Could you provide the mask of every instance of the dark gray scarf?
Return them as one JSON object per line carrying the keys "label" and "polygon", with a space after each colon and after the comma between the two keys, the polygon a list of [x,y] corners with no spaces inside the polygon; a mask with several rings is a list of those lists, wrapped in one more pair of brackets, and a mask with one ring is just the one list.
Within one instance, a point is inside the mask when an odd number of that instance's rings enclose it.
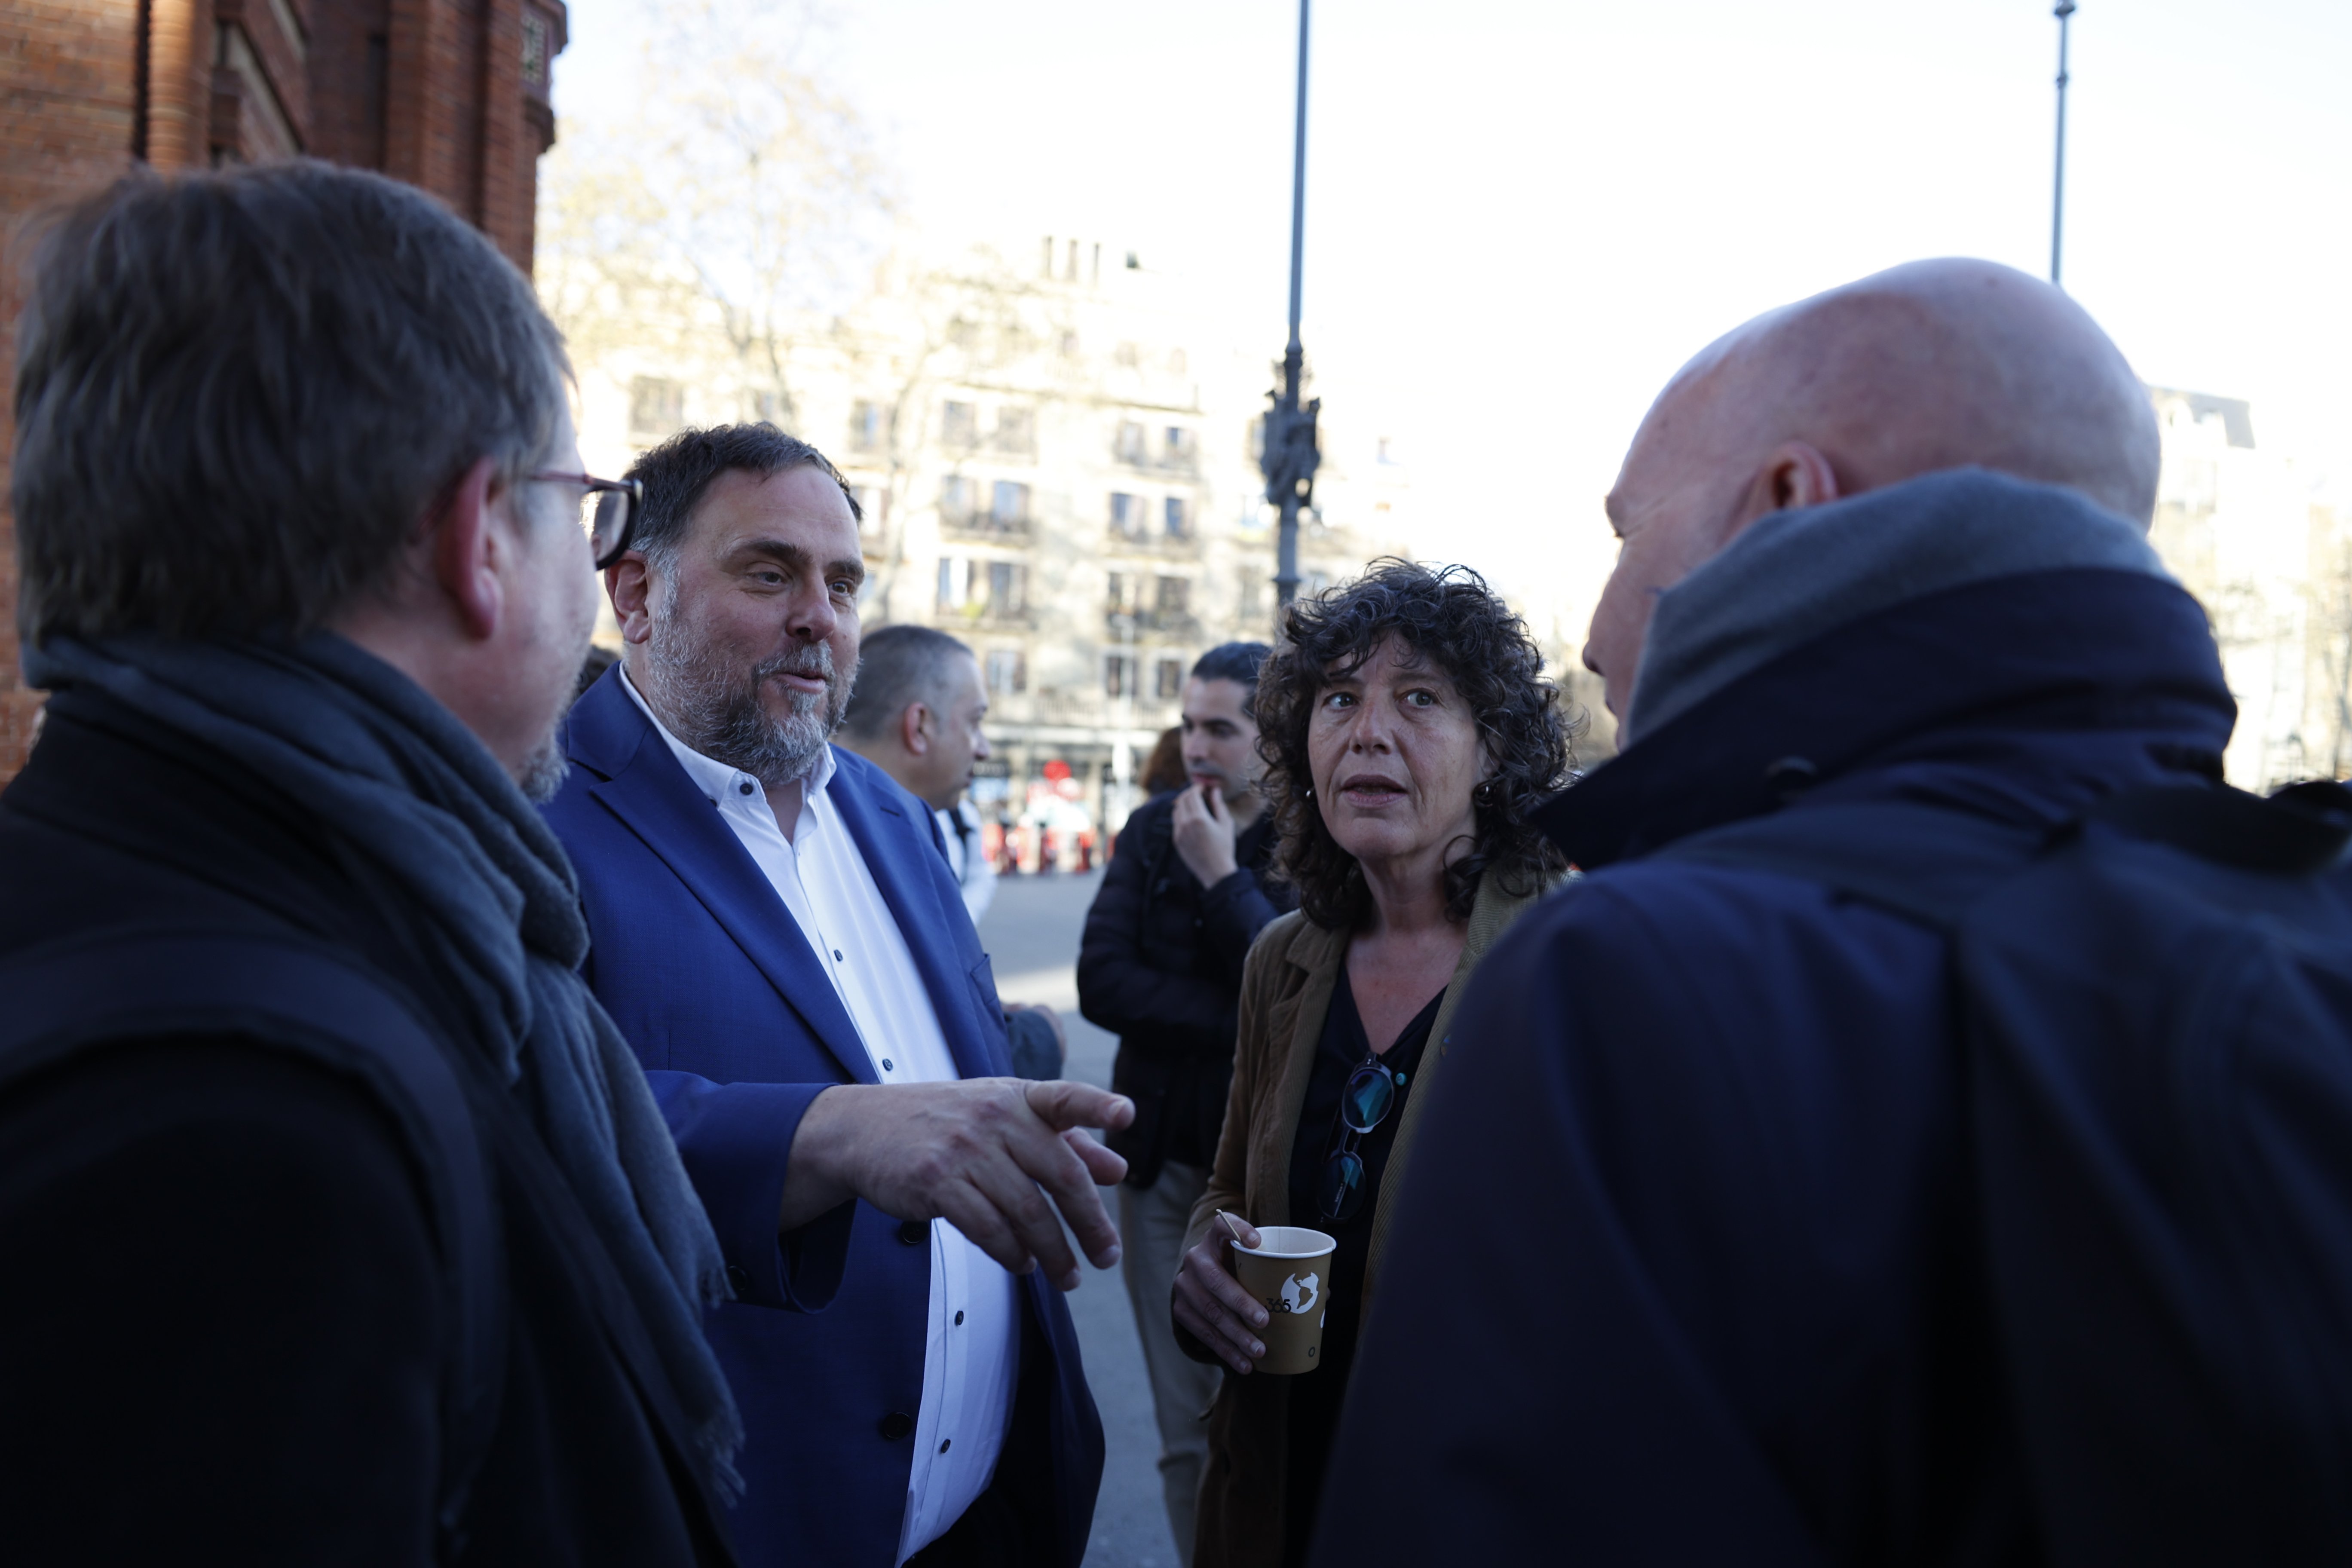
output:
{"label": "dark gray scarf", "polygon": [[404,909],[387,910],[466,1006],[477,1047],[518,1092],[618,1269],[688,1417],[707,1479],[730,1500],[742,1489],[732,1463],[742,1429],[730,1390],[702,1332],[698,1305],[729,1296],[719,1246],[632,1051],[577,973],[590,945],[573,869],[554,834],[479,742],[411,679],[344,638],[322,633],[291,645],[190,643],[129,636],[88,642],[58,637],[24,656],[26,683],[47,689],[98,688],[155,724],[226,753],[313,810],[350,853],[410,895]]}
{"label": "dark gray scarf", "polygon": [[2147,529],[2102,510],[2077,492],[1977,468],[1941,471],[1822,505],[1766,515],[1658,599],[1619,742],[1628,744],[1782,654],[1853,620],[1913,598],[2001,576],[2078,568],[2098,568],[2168,575],[2146,539]]}

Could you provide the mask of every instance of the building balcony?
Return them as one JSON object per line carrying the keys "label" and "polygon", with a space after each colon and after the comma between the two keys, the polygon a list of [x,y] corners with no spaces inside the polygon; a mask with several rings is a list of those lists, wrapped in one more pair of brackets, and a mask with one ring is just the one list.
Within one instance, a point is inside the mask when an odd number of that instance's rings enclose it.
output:
{"label": "building balcony", "polygon": [[1026,515],[1000,517],[989,510],[956,511],[942,508],[940,513],[940,531],[945,536],[959,539],[1025,542],[1033,536],[1033,521]]}
{"label": "building balcony", "polygon": [[1126,623],[1131,620],[1134,636],[1139,638],[1149,637],[1181,641],[1198,641],[1202,636],[1202,626],[1198,616],[1187,611],[1151,609],[1129,611],[1114,608],[1105,611],[1106,637],[1112,644],[1121,643],[1128,635]]}

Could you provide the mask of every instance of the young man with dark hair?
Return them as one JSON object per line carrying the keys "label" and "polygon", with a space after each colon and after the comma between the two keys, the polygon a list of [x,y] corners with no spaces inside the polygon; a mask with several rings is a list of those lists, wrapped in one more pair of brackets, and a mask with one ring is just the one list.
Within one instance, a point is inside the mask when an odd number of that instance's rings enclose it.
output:
{"label": "young man with dark hair", "polygon": [[27,679],[51,692],[43,738],[0,807],[0,1508],[11,1558],[29,1562],[698,1563],[728,1561],[715,1500],[734,1489],[740,1423],[699,1318],[728,1289],[719,1247],[625,1045],[574,973],[588,944],[570,865],[531,804],[562,776],[554,738],[594,619],[588,495],[566,407],[562,348],[523,278],[478,233],[425,195],[374,175],[300,163],[121,184],[68,214],[42,247],[20,331],[13,487]]}
{"label": "young man with dark hair", "polygon": [[[627,476],[645,490],[643,521],[605,559],[625,656],[571,710],[564,741],[574,771],[547,814],[579,867],[585,919],[597,942],[586,975],[641,1058],[717,1233],[736,1292],[708,1321],[744,1413],[746,1498],[733,1522],[747,1559],[762,1563],[1076,1566],[1084,1552],[1102,1462],[1102,1436],[1062,1296],[1080,1277],[1055,1205],[1097,1267],[1118,1256],[1095,1184],[1117,1182],[1125,1163],[1076,1128],[1124,1125],[1126,1103],[1084,1084],[1020,1082],[1010,1076],[1002,1005],[927,809],[863,756],[830,746],[858,668],[858,590],[864,576],[854,502],[823,454],[771,425],[684,432],[640,458]],[[791,1310],[837,1287],[823,1315]]]}
{"label": "young man with dark hair", "polygon": [[1174,1340],[1169,1304],[1187,1224],[1214,1155],[1231,1082],[1243,963],[1259,931],[1296,900],[1265,875],[1276,842],[1255,786],[1260,769],[1254,701],[1266,644],[1233,642],[1210,650],[1194,664],[1181,703],[1185,787],[1146,802],[1124,824],[1084,932],[1076,974],[1082,1015],[1120,1037],[1112,1083],[1138,1107],[1134,1124],[1111,1141],[1130,1166],[1119,1193],[1126,1279],[1153,1388],[1165,1501],[1181,1561],[1192,1561],[1193,1515],[1207,1441],[1200,1418],[1216,1392],[1217,1369],[1187,1359]]}

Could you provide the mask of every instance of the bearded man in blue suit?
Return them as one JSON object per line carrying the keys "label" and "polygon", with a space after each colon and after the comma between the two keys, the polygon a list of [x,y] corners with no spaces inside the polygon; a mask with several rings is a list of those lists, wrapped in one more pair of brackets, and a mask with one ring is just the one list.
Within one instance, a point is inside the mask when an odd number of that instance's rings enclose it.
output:
{"label": "bearded man in blue suit", "polygon": [[641,494],[610,499],[598,549],[626,652],[574,706],[563,740],[572,773],[546,812],[577,866],[593,942],[586,975],[641,1058],[727,1256],[735,1298],[708,1320],[748,1428],[735,1531],[747,1562],[948,1568],[1080,1563],[1099,1479],[1104,1444],[1061,1290],[1079,1279],[1054,1205],[1098,1267],[1117,1259],[1117,1241],[1094,1187],[1118,1180],[1124,1164],[1077,1128],[1123,1124],[1132,1107],[1079,1084],[1025,1084],[1010,1078],[1002,1005],[927,808],[868,762],[828,744],[855,679],[862,565],[855,498],[815,448],[763,424],[682,433],[630,469]]}

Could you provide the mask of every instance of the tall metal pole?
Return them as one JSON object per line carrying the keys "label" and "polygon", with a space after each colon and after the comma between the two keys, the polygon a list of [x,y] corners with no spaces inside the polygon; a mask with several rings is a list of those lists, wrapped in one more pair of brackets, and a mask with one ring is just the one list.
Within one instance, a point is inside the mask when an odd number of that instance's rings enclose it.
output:
{"label": "tall metal pole", "polygon": [[1308,48],[1309,0],[1300,0],[1287,342],[1282,363],[1282,385],[1268,395],[1273,403],[1265,421],[1261,463],[1267,483],[1266,499],[1280,509],[1276,583],[1278,603],[1286,606],[1295,600],[1299,581],[1297,563],[1297,520],[1300,508],[1311,503],[1313,478],[1320,460],[1316,438],[1319,398],[1302,404],[1303,359],[1300,329],[1303,275],[1303,226]]}
{"label": "tall metal pole", "polygon": [[2053,12],[2060,24],[2059,68],[2056,78],[2057,109],[2055,168],[2050,279],[2054,286],[2061,283],[2065,165],[2065,142],[2067,90],[2069,83],[2068,51],[2070,21],[2077,7],[2074,0],[2058,0]]}

